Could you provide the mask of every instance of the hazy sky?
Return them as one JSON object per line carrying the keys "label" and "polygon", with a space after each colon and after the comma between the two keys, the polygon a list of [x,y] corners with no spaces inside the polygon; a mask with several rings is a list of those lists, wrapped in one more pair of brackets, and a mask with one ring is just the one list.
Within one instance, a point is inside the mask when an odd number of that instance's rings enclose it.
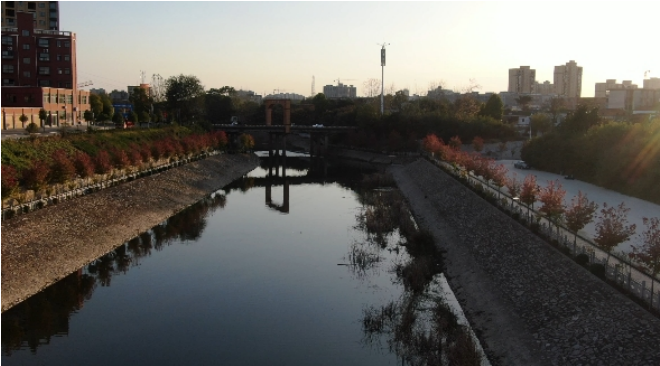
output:
{"label": "hazy sky", "polygon": [[583,69],[582,97],[594,96],[594,83],[608,79],[631,80],[641,87],[645,70],[652,70],[651,76],[660,77],[659,2],[519,2],[124,2],[62,2],[60,6],[61,30],[77,33],[78,81],[92,80],[95,88],[122,89],[140,83],[140,71],[145,70],[148,83],[154,73],[166,78],[180,74],[197,76],[206,89],[227,85],[269,94],[275,89],[285,92],[310,95],[313,75],[317,93],[337,79],[356,86],[358,95],[364,95],[363,81],[381,76],[379,43],[388,42],[385,75],[386,88],[393,83],[397,89],[408,88],[411,93],[425,94],[430,83],[442,81],[445,88],[459,90],[469,85],[472,78],[481,86],[480,92],[507,91],[508,69],[527,64],[536,70],[537,81],[552,80],[554,67],[574,59]]}

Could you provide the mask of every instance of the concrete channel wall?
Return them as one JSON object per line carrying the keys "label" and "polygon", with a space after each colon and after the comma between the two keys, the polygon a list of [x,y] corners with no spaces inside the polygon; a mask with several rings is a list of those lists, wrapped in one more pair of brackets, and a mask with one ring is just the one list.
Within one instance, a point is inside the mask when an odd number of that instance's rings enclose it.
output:
{"label": "concrete channel wall", "polygon": [[255,155],[231,154],[220,154],[187,164],[66,201],[2,221],[2,312],[131,239],[250,171],[259,165],[259,160]]}
{"label": "concrete channel wall", "polygon": [[422,158],[412,163],[392,166],[391,170],[400,189],[404,193],[419,224],[431,231],[440,247],[445,251],[446,274],[450,284],[493,363],[507,365],[660,365],[660,320],[652,315],[648,311],[584,269],[443,171]]}

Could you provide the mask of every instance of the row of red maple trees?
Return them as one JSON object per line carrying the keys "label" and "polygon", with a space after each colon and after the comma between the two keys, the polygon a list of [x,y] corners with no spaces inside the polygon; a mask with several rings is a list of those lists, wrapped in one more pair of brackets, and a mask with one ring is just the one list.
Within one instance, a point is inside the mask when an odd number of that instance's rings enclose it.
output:
{"label": "row of red maple trees", "polygon": [[3,194],[14,190],[21,186],[27,189],[42,190],[50,184],[64,183],[77,177],[84,178],[92,177],[96,174],[108,174],[114,169],[127,169],[132,167],[137,169],[147,166],[150,162],[168,158],[194,156],[200,153],[218,149],[224,150],[228,143],[227,134],[223,131],[216,131],[203,134],[194,134],[178,139],[171,137],[139,145],[134,143],[126,148],[111,147],[109,150],[101,149],[93,157],[83,151],[78,150],[72,153],[61,149],[54,152],[48,161],[44,160],[34,160],[29,168],[22,170],[19,174],[13,166],[8,164],[2,164],[2,186]]}
{"label": "row of red maple trees", "polygon": [[[558,227],[564,225],[577,236],[577,232],[596,219],[596,234],[593,240],[596,245],[610,254],[615,247],[628,240],[636,231],[636,224],[628,224],[627,215],[630,210],[623,202],[615,207],[603,202],[603,207],[598,212],[598,204],[590,201],[585,193],[579,191],[577,196],[573,197],[568,205],[564,204],[565,191],[559,181],[549,181],[546,187],[538,186],[535,175],[529,174],[521,183],[516,176],[508,177],[506,166],[476,152],[466,152],[461,150],[462,142],[456,135],[446,144],[434,134],[429,134],[423,140],[423,149],[458,169],[462,168],[467,173],[471,172],[476,176],[480,176],[487,182],[491,182],[500,190],[505,186],[511,199],[516,198],[528,207],[528,213],[537,201],[541,204],[537,212]],[[635,246],[629,255],[631,259],[647,269],[654,278],[660,271],[660,219],[656,217],[642,219],[646,228],[640,235],[643,244]]]}

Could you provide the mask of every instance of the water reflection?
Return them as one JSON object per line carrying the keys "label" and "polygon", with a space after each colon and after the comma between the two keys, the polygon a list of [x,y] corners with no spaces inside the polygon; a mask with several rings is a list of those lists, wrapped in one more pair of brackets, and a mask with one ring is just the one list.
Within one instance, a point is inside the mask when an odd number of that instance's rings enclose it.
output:
{"label": "water reflection", "polygon": [[49,344],[52,336],[68,334],[70,314],[83,308],[84,302],[90,300],[97,285],[104,287],[110,286],[114,275],[126,274],[131,267],[140,265],[142,258],[150,256],[153,250],[162,250],[164,246],[175,242],[188,243],[200,237],[206,226],[205,216],[226,205],[226,196],[217,193],[204,199],[144,233],[121,245],[111,252],[97,259],[84,268],[73,273],[25,301],[2,313],[2,348],[4,354],[11,355],[12,351],[27,347],[35,354],[40,345]]}

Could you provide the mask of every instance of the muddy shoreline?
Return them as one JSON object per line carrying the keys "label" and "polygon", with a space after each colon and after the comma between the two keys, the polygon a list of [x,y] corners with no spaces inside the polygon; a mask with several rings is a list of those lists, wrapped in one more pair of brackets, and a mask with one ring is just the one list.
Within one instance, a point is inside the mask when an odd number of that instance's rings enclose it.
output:
{"label": "muddy shoreline", "polygon": [[7,220],[2,222],[2,312],[8,309],[136,236],[250,171],[259,165],[259,160],[255,155],[232,154],[221,154],[201,160],[75,199],[68,201]]}

